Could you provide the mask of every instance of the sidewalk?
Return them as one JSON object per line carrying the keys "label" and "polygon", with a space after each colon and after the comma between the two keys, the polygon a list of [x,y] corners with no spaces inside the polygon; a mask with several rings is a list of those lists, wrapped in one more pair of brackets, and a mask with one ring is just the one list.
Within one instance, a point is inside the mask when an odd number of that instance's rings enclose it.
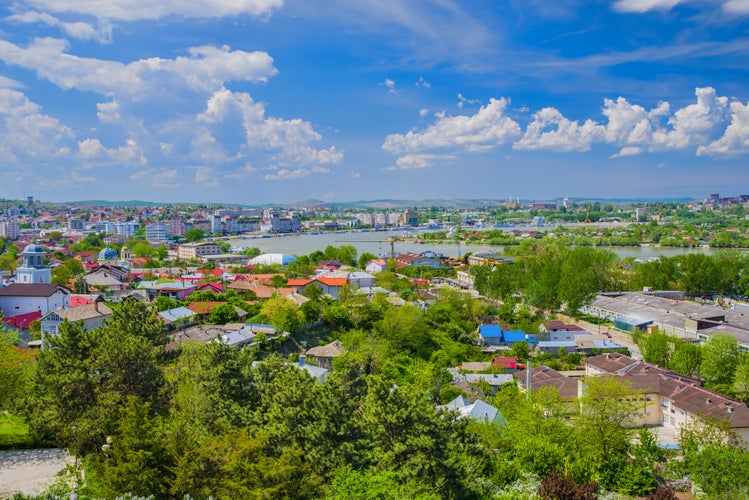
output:
{"label": "sidewalk", "polygon": [[10,497],[14,493],[19,492],[26,495],[32,495],[40,493],[54,482],[59,472],[65,469],[66,463],[71,459],[63,449],[31,449],[0,452],[0,498]]}

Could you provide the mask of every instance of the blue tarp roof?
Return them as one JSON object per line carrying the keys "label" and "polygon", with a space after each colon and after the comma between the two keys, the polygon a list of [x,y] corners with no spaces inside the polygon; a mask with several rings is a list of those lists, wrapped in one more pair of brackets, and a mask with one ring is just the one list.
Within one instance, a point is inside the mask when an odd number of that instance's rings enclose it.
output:
{"label": "blue tarp roof", "polygon": [[483,338],[502,338],[502,333],[501,328],[497,325],[480,325],[480,333]]}
{"label": "blue tarp roof", "polygon": [[524,331],[504,331],[502,333],[504,342],[519,342],[523,341],[530,342],[526,337]]}

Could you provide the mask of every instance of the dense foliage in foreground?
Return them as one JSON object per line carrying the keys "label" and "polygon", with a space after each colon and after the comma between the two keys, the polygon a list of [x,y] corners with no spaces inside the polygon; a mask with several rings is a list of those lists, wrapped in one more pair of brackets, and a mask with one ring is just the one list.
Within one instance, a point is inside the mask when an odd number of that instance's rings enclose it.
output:
{"label": "dense foliage in foreground", "polygon": [[314,379],[290,360],[273,354],[254,364],[257,352],[231,348],[218,343],[188,345],[166,354],[162,329],[149,307],[131,300],[118,305],[108,326],[84,333],[77,324],[66,324],[37,359],[35,378],[27,397],[17,400],[34,431],[75,452],[87,474],[59,482],[50,492],[58,494],[75,489],[81,498],[114,498],[128,493],[161,498],[334,498],[529,498],[555,491],[600,492],[605,490],[644,495],[657,491],[656,472],[677,477],[690,473],[714,497],[740,498],[749,486],[743,475],[749,463],[749,454],[728,442],[726,432],[714,426],[691,429],[683,461],[668,462],[647,431],[638,433],[627,426],[643,404],[628,388],[607,379],[590,379],[582,407],[561,400],[554,392],[541,391],[528,398],[510,384],[488,400],[504,413],[502,425],[458,419],[457,414],[437,412],[434,405],[448,402],[460,391],[449,385],[444,367],[479,356],[474,347],[461,341],[489,311],[480,302],[447,293],[426,313],[408,305],[397,309],[381,299],[364,303],[353,297],[334,303],[318,297],[306,310],[317,317],[319,332],[336,333],[353,352],[337,359],[335,369],[323,383]]}

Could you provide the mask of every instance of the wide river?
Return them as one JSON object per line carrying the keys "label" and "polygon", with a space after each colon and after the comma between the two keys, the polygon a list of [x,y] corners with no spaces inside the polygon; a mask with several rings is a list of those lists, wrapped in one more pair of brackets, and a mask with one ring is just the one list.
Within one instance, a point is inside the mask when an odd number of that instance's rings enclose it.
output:
{"label": "wide river", "polygon": [[[390,246],[389,237],[412,237],[417,231],[387,231],[357,232],[353,231],[319,234],[276,235],[269,237],[245,238],[232,238],[227,241],[234,247],[258,248],[264,253],[282,253],[294,255],[307,255],[317,250],[323,250],[328,246],[353,245],[359,254],[367,252],[380,256],[390,255]],[[450,257],[459,257],[468,252],[501,252],[504,248],[500,246],[457,244],[417,244],[412,241],[396,241],[394,245],[396,253],[409,252],[420,253],[426,251],[430,251]],[[660,256],[666,257],[688,253],[702,253],[709,254],[713,251],[708,248],[660,248],[644,246],[645,247],[610,247],[620,258],[633,257],[643,260]]]}

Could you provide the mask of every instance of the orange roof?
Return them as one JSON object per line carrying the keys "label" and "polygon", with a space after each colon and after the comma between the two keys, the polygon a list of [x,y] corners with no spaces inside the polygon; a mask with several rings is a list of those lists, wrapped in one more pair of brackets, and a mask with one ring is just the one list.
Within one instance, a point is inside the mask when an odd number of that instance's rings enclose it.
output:
{"label": "orange roof", "polygon": [[343,286],[347,284],[348,280],[347,278],[320,277],[316,277],[315,280],[328,286]]}
{"label": "orange roof", "polygon": [[309,279],[300,278],[296,279],[289,279],[287,283],[288,286],[305,286],[313,281],[313,280]]}

